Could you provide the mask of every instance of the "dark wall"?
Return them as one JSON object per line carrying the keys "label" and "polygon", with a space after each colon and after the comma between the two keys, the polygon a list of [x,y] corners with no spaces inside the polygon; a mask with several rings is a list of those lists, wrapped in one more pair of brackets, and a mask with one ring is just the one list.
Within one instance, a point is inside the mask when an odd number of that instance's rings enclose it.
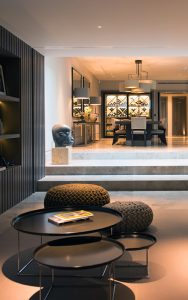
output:
{"label": "dark wall", "polygon": [[44,170],[45,166],[44,157],[45,152],[44,135],[44,57],[29,46],[2,27],[0,27],[0,46],[1,52],[8,53],[20,58],[21,67],[20,74],[20,91],[21,113],[21,166],[15,166],[4,171],[0,172],[0,213],[15,205],[34,192],[36,187],[36,181],[44,176]]}
{"label": "dark wall", "polygon": [[33,146],[34,144],[33,151],[33,187],[35,192],[37,185],[37,181],[44,176],[45,170],[45,130],[44,126],[45,122],[44,114],[45,110],[44,103],[44,57],[37,52],[33,50]]}

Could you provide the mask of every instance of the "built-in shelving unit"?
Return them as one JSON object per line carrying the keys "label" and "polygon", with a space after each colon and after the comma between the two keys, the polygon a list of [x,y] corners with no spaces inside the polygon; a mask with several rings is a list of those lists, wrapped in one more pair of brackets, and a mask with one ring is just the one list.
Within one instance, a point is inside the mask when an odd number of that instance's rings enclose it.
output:
{"label": "built-in shelving unit", "polygon": [[2,67],[4,79],[5,87],[5,92],[0,92],[0,161],[1,167],[3,164],[2,159],[6,161],[8,166],[14,166],[21,165],[21,114],[20,91],[20,59],[7,53],[2,53],[0,56],[0,64]]}
{"label": "built-in shelving unit", "polygon": [[19,138],[20,138],[20,134],[0,134],[0,140],[12,139]]}
{"label": "built-in shelving unit", "polygon": [[0,82],[0,118],[2,118],[0,141],[0,155],[4,157],[8,161],[13,162],[6,167],[0,167],[0,213],[4,212],[11,207],[15,205],[30,195],[37,190],[37,181],[43,177],[45,173],[45,143],[44,139],[45,135],[44,108],[44,58],[42,55],[1,26],[0,27],[0,75],[3,69],[4,80],[4,85],[2,79]]}
{"label": "built-in shelving unit", "polygon": [[20,99],[19,98],[6,95],[0,94],[0,101],[5,102],[20,102]]}

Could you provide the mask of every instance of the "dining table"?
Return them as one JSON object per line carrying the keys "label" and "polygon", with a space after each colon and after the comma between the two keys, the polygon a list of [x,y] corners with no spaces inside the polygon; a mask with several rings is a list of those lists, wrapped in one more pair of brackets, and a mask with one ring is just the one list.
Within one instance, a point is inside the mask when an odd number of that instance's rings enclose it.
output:
{"label": "dining table", "polygon": [[[126,129],[126,145],[131,146],[132,146],[131,128],[131,119],[125,119],[119,118],[121,119],[116,119],[115,124],[115,125],[119,125],[119,127],[124,126]],[[151,146],[152,132],[153,129],[155,125],[159,125],[161,123],[158,121],[156,121],[152,119],[146,119],[146,132],[147,130],[146,139],[146,144],[147,146]],[[140,146],[144,145],[144,140],[142,135],[137,135],[134,139],[134,145],[138,145],[136,146],[142,145]]]}

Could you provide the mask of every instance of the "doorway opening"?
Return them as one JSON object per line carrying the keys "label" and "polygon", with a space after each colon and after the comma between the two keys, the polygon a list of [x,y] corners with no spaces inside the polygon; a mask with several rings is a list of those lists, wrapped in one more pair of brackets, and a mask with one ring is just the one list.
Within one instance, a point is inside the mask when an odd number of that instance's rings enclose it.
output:
{"label": "doorway opening", "polygon": [[172,132],[173,136],[185,136],[187,135],[186,124],[186,120],[187,116],[186,111],[186,97],[184,96],[176,96],[172,97]]}
{"label": "doorway opening", "polygon": [[161,93],[159,99],[159,119],[166,129],[166,134],[168,138],[175,137],[186,137],[188,133],[188,128],[187,130],[188,122],[187,117],[188,119],[187,108],[188,94],[178,93],[177,94],[173,93]]}

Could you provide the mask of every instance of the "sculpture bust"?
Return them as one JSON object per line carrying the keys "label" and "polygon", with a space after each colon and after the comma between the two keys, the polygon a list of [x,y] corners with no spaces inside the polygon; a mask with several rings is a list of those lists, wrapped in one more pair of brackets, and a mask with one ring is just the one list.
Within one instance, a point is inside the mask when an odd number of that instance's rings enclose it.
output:
{"label": "sculpture bust", "polygon": [[74,139],[72,135],[71,129],[70,127],[66,125],[61,125],[58,124],[54,125],[52,129],[52,133],[53,139],[55,143],[55,147],[61,147],[72,146],[74,142]]}

